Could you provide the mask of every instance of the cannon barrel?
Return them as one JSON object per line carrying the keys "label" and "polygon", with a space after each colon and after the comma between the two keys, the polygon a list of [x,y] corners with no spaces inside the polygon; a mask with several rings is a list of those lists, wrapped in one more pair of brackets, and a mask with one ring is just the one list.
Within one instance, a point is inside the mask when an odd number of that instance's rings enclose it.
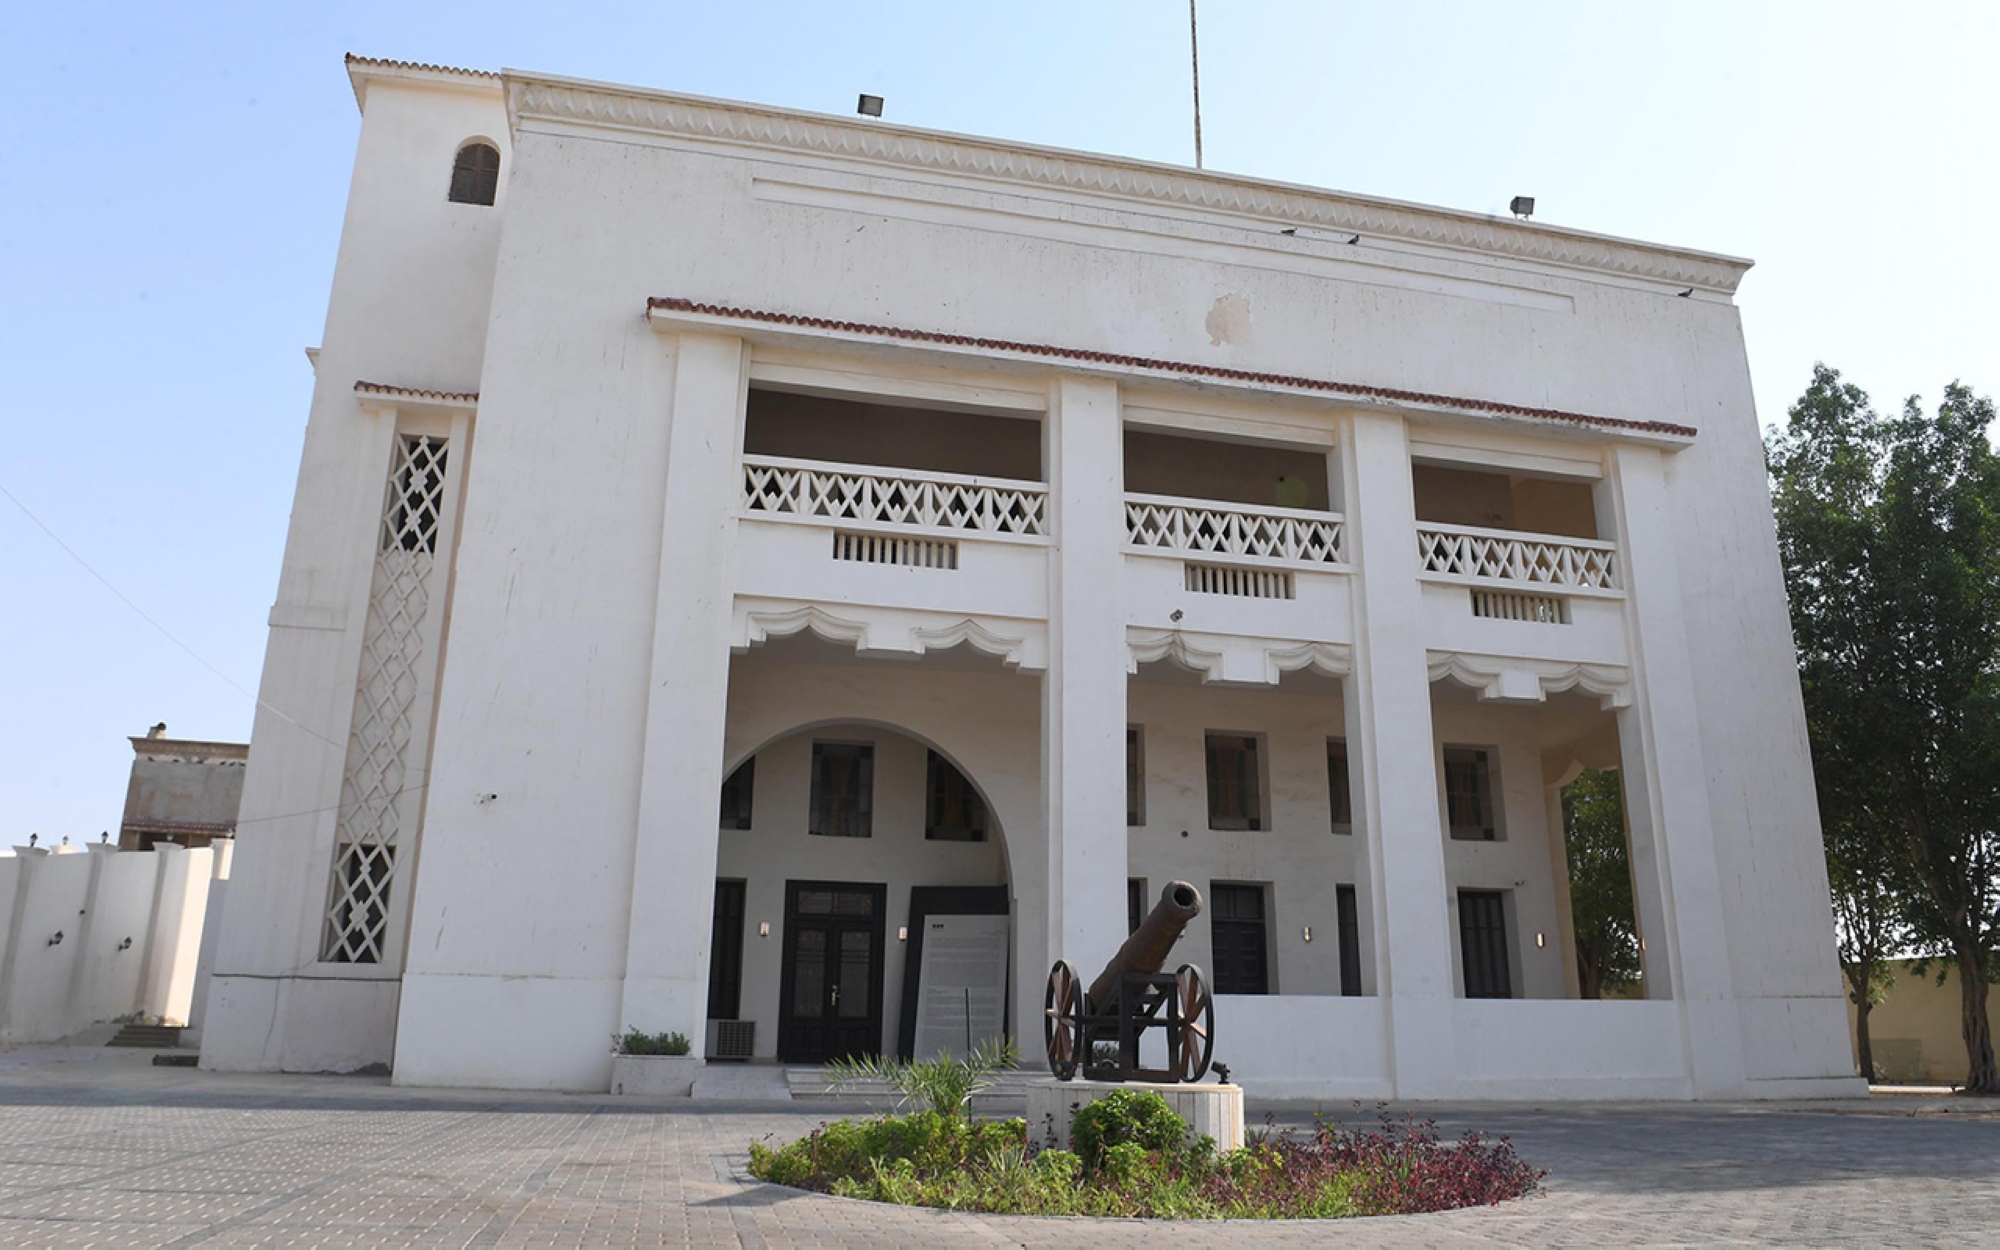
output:
{"label": "cannon barrel", "polygon": [[1123,944],[1089,988],[1087,1000],[1093,1011],[1106,1011],[1117,994],[1121,976],[1127,973],[1155,974],[1163,967],[1172,948],[1189,924],[1202,911],[1202,898],[1196,887],[1186,881],[1172,881],[1165,886],[1159,900],[1140,925]]}

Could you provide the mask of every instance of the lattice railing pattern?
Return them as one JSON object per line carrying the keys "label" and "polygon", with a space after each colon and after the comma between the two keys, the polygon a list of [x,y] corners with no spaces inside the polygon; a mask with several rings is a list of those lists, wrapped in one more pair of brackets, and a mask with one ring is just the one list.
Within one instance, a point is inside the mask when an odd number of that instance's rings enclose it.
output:
{"label": "lattice railing pattern", "polygon": [[1417,528],[1421,569],[1427,573],[1551,588],[1614,591],[1621,587],[1614,543],[1546,535],[1503,532],[1427,523]]}
{"label": "lattice railing pattern", "polygon": [[1047,493],[1044,485],[1004,479],[985,479],[914,471],[812,463],[748,456],[744,457],[744,505],[747,512],[933,528],[1002,535],[1039,536],[1047,533]]}
{"label": "lattice railing pattern", "polygon": [[1275,559],[1320,564],[1344,564],[1344,519],[1336,514],[1229,504],[1198,503],[1170,498],[1127,494],[1125,511],[1128,542],[1135,546],[1181,552]]}
{"label": "lattice railing pattern", "polygon": [[401,809],[424,644],[422,625],[428,608],[443,501],[446,439],[407,435],[397,441],[375,564],[337,826],[335,855],[321,959],[344,963],[378,963],[384,960]]}

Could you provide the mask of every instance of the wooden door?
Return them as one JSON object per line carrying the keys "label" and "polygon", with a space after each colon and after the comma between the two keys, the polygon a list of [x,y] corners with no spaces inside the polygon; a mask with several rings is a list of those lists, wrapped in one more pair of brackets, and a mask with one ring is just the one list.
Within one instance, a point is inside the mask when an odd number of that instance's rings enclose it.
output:
{"label": "wooden door", "polygon": [[887,888],[882,884],[792,881],[786,887],[786,913],[779,1025],[779,1057],[786,1062],[816,1064],[843,1057],[881,1052],[884,915]]}

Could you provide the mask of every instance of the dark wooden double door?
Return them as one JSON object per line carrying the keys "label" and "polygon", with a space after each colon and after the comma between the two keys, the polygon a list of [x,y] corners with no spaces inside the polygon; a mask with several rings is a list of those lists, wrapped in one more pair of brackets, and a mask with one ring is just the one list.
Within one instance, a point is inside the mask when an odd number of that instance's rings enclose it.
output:
{"label": "dark wooden double door", "polygon": [[816,1064],[847,1056],[876,1054],[881,1052],[886,887],[882,884],[806,881],[787,881],[778,1052],[783,1062]]}

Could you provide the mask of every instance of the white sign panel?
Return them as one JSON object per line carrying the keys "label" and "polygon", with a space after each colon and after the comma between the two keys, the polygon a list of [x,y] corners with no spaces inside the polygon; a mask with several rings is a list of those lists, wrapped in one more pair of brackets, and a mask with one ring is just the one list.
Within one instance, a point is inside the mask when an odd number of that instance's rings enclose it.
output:
{"label": "white sign panel", "polygon": [[925,919],[915,1026],[914,1057],[928,1060],[945,1051],[961,1056],[985,1041],[1004,1037],[1010,918],[1005,915],[933,915]]}

